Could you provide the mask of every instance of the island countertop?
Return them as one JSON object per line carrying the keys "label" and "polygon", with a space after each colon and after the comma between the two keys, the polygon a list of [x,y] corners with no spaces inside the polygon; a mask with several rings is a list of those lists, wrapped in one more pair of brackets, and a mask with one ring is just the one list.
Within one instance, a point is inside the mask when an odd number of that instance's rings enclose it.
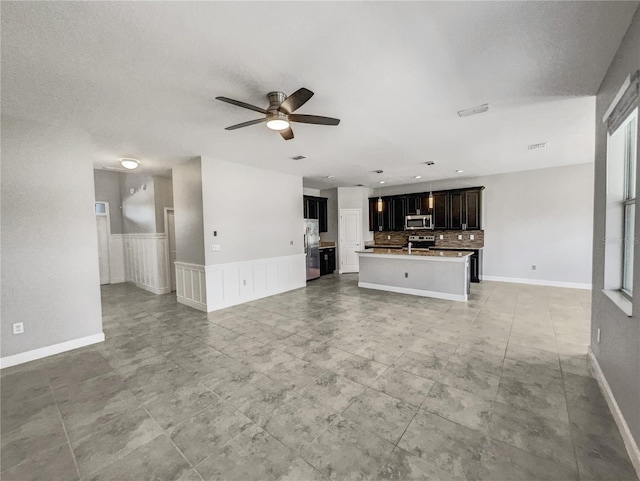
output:
{"label": "island countertop", "polygon": [[441,250],[435,249],[421,249],[419,248],[413,249],[410,254],[407,249],[388,248],[373,248],[355,252],[360,255],[391,258],[414,258],[418,260],[458,261],[463,261],[468,257],[472,255],[472,252],[466,251]]}

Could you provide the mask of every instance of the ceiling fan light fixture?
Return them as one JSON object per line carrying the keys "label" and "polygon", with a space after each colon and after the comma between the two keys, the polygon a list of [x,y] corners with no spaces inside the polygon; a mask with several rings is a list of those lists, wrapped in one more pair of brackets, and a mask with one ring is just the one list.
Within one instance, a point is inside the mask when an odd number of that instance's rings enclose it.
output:
{"label": "ceiling fan light fixture", "polygon": [[276,118],[267,121],[267,127],[272,130],[279,131],[285,130],[290,127],[289,126],[289,122],[287,120],[283,119]]}
{"label": "ceiling fan light fixture", "polygon": [[131,170],[136,169],[139,165],[139,161],[135,159],[129,158],[121,158],[120,161],[121,165],[125,168]]}

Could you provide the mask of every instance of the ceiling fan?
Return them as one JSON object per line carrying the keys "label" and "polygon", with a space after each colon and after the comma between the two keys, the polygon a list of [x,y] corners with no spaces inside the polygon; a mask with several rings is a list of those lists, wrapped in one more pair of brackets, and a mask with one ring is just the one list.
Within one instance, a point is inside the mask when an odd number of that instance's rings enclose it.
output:
{"label": "ceiling fan", "polygon": [[341,120],[334,118],[312,115],[294,114],[294,112],[308,101],[315,93],[305,88],[301,88],[288,97],[282,92],[271,92],[266,95],[270,105],[265,109],[240,101],[220,96],[216,99],[227,103],[262,113],[266,117],[259,119],[253,120],[227,127],[225,130],[233,130],[264,122],[266,122],[268,128],[278,131],[285,140],[293,139],[294,135],[289,122],[295,122],[311,124],[337,126]]}

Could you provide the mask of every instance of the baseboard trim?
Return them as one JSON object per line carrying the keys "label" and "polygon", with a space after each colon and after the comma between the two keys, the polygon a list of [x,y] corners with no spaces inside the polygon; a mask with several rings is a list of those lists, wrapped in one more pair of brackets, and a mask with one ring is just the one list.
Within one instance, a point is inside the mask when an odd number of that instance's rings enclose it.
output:
{"label": "baseboard trim", "polygon": [[61,353],[73,350],[105,341],[105,334],[101,333],[77,339],[56,344],[49,346],[28,351],[21,353],[0,358],[0,369],[2,369],[40,359]]}
{"label": "baseboard trim", "polygon": [[460,295],[424,290],[391,286],[375,284],[374,283],[358,282],[358,287],[385,291],[404,294],[416,295],[418,296],[435,298],[462,302],[466,302],[468,299],[468,295]]}
{"label": "baseboard trim", "polygon": [[640,479],[640,450],[619,407],[611,389],[601,368],[598,361],[590,347],[589,346],[588,353],[589,363],[593,374],[598,383],[623,439],[627,452],[634,467],[637,475]]}
{"label": "baseboard trim", "polygon": [[177,295],[177,302],[188,306],[204,312],[207,312],[207,308],[206,304],[201,303],[194,300],[189,299],[185,297]]}
{"label": "baseboard trim", "polygon": [[592,288],[591,284],[576,283],[555,281],[535,279],[505,277],[497,276],[489,276],[483,275],[481,280],[486,281],[490,281],[511,283],[535,285],[580,289],[590,290]]}
{"label": "baseboard trim", "polygon": [[158,295],[167,294],[171,292],[171,291],[170,287],[160,288],[155,288],[135,281],[131,280],[128,281],[134,284],[138,287]]}

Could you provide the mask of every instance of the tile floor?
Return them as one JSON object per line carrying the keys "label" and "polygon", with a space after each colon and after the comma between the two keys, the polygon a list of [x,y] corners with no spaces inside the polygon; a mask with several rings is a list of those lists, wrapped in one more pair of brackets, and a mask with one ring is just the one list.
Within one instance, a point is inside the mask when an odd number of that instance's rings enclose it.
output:
{"label": "tile floor", "polygon": [[1,480],[131,480],[293,480],[463,480],[518,481],[537,480],[624,481],[637,479],[602,395],[589,372],[585,354],[588,342],[590,297],[587,291],[484,282],[473,286],[472,300],[465,304],[359,289],[356,275],[326,276],[302,289],[205,315],[176,303],[173,295],[157,296],[125,284],[103,287],[105,343],[2,371]]}

